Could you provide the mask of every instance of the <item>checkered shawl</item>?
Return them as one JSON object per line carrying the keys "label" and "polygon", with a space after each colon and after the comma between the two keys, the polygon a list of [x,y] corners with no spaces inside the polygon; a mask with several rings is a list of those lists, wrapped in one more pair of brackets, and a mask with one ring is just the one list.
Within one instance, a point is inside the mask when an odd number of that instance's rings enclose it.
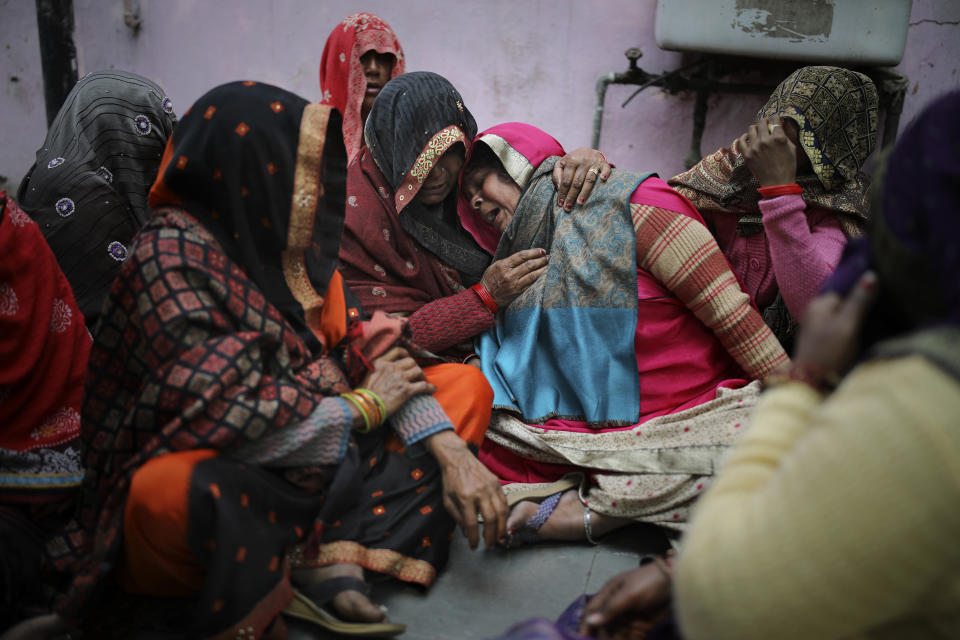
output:
{"label": "checkered shawl", "polygon": [[315,359],[297,333],[194,219],[177,209],[168,209],[146,226],[114,287],[92,350],[83,416],[87,472],[78,529],[54,541],[50,553],[61,567],[74,566],[76,576],[70,602],[73,611],[112,564],[119,549],[125,503],[131,477],[147,460],[167,452],[202,448],[229,449],[307,420],[325,396],[350,390],[336,361],[326,357]]}

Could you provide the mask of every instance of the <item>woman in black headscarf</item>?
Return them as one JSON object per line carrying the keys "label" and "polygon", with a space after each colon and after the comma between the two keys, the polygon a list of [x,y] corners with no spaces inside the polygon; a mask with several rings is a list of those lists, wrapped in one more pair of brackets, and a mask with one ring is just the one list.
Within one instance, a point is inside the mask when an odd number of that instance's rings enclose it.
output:
{"label": "woman in black headscarf", "polygon": [[128,254],[134,235],[149,217],[148,192],[157,174],[164,146],[176,123],[172,102],[158,85],[138,75],[122,71],[102,71],[88,74],[78,82],[67,98],[50,128],[42,148],[37,151],[36,161],[21,184],[17,197],[19,204],[39,225],[69,282],[89,328],[93,328],[111,283]]}

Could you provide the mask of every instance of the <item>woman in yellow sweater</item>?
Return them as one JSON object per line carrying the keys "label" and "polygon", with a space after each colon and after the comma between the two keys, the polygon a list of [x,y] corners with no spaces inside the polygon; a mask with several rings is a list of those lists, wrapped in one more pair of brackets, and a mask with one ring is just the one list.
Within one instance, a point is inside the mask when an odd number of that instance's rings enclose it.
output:
{"label": "woman in yellow sweater", "polygon": [[[758,405],[752,423],[713,486],[697,506],[676,567],[673,604],[681,633],[686,639],[956,637],[960,629],[960,487],[960,254],[956,247],[960,198],[960,92],[954,91],[932,104],[900,140],[879,177],[870,239],[851,244],[826,292],[808,310],[792,367]],[[613,578],[588,604],[580,631],[589,636],[627,631],[637,620],[654,618],[669,605],[671,563],[662,561]],[[834,388],[834,381],[856,360],[856,367]]]}

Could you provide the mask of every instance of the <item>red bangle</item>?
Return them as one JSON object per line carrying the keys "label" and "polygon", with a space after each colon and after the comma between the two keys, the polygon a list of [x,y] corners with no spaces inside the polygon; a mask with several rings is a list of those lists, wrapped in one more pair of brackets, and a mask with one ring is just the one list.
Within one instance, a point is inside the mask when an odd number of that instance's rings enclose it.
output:
{"label": "red bangle", "polygon": [[482,283],[477,283],[471,287],[471,289],[485,306],[489,309],[491,313],[496,314],[499,310],[498,306],[489,292],[483,285]]}
{"label": "red bangle", "polygon": [[791,184],[787,184],[762,187],[758,187],[757,190],[763,198],[771,198],[784,195],[802,194],[802,187],[795,183]]}

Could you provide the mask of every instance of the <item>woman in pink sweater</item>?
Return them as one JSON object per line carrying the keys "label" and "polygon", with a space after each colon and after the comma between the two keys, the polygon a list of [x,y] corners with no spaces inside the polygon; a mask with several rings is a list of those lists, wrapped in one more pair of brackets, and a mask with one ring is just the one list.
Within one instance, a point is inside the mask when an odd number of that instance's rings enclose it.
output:
{"label": "woman in pink sweater", "polygon": [[705,158],[688,171],[670,179],[669,184],[692,201],[699,210],[744,287],[764,313],[764,318],[788,350],[797,325],[807,306],[839,262],[847,237],[859,235],[867,218],[869,177],[859,169],[876,144],[878,92],[870,79],[862,74],[837,67],[816,66],[799,69],[780,84],[747,131],[730,145]]}

